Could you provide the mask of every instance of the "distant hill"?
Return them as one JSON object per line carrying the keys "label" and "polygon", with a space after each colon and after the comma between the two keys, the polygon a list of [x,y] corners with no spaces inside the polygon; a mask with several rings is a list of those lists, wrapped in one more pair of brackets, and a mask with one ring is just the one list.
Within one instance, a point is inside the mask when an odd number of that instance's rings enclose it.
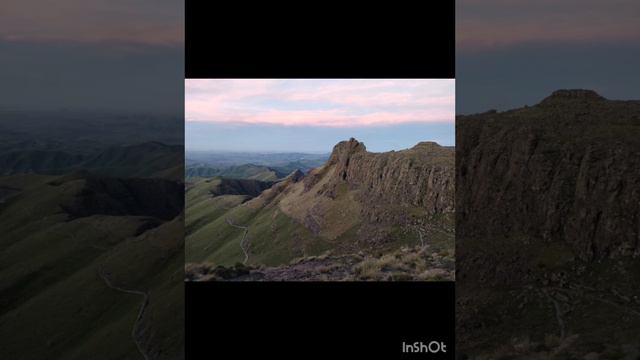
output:
{"label": "distant hill", "polygon": [[179,145],[168,145],[157,142],[148,142],[140,144],[116,146],[108,147],[103,151],[84,162],[81,167],[95,173],[118,177],[168,177],[177,180],[182,180],[183,147]]}
{"label": "distant hill", "polygon": [[329,154],[288,153],[266,153],[244,152],[228,152],[202,151],[186,150],[186,162],[187,166],[200,164],[217,168],[223,168],[246,164],[252,164],[273,167],[280,167],[287,168],[288,164],[295,163],[302,166],[295,167],[303,170],[321,166],[327,159]]}
{"label": "distant hill", "polygon": [[84,152],[76,147],[61,145],[69,150],[60,150],[53,149],[47,144],[22,144],[12,147],[7,151],[0,154],[0,174],[6,175],[32,173],[53,175],[64,174],[79,170],[87,170],[97,174],[106,175],[114,177],[160,177],[178,180],[183,178],[183,147],[179,145],[167,145],[156,141],[132,145],[115,145],[106,147],[102,149],[89,149]]}
{"label": "distant hill", "polygon": [[20,173],[38,173],[43,174],[50,173],[61,173],[66,169],[81,165],[85,157],[80,154],[56,150],[9,150],[0,154],[0,175],[8,175]]}
{"label": "distant hill", "polygon": [[301,160],[285,163],[280,163],[273,166],[274,169],[283,174],[289,174],[297,170],[299,170],[306,174],[307,173],[314,168],[322,166],[327,159],[316,159],[314,160]]}
{"label": "distant hill", "polygon": [[274,181],[284,177],[288,174],[287,173],[283,173],[278,170],[265,166],[250,164],[245,164],[220,169],[207,166],[188,166],[186,169],[186,177],[187,179],[195,177],[215,177],[217,176],[238,179],[250,179],[266,181]]}
{"label": "distant hill", "polygon": [[296,170],[306,173],[312,169],[323,165],[328,158],[328,154],[281,153],[241,153],[194,151],[187,151],[185,177],[188,179],[202,177],[214,177],[219,176],[240,179],[252,179],[266,181],[275,181],[283,178]]}
{"label": "distant hill", "polygon": [[28,141],[53,142],[58,143],[57,148],[74,144],[89,148],[97,147],[102,148],[114,145],[128,145],[153,141],[157,141],[167,144],[179,145],[184,143],[183,133],[184,125],[181,114],[171,115],[120,113],[81,111],[43,111],[14,111],[6,109],[0,109],[0,144],[11,144],[14,148],[17,142]]}
{"label": "distant hill", "polygon": [[[243,231],[237,227],[248,227],[248,264],[285,265],[295,258],[318,255],[328,250],[335,254],[349,254],[361,252],[368,254],[386,253],[403,247],[429,244],[434,250],[439,249],[453,260],[453,197],[454,185],[453,180],[454,150],[431,143],[421,143],[408,150],[385,153],[368,153],[363,143],[352,139],[336,145],[328,161],[305,176],[301,171],[294,172],[257,196],[216,208],[214,216],[194,227],[188,212],[185,220],[187,228],[186,259],[190,263],[207,262],[219,265],[232,265],[245,259],[244,249],[239,245],[244,237]],[[199,196],[191,196],[187,190],[187,208],[193,202],[198,202]]]}

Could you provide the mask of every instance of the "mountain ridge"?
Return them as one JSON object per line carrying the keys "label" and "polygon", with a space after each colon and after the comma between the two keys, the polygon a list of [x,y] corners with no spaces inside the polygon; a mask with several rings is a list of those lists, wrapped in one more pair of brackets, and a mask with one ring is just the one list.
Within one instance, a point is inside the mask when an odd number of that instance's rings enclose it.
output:
{"label": "mountain ridge", "polygon": [[327,162],[305,174],[298,170],[251,199],[233,207],[207,224],[186,235],[187,262],[209,261],[224,265],[231,265],[243,258],[234,242],[240,234],[230,230],[222,218],[229,218],[233,223],[248,227],[248,237],[251,244],[249,264],[283,265],[295,258],[320,254],[328,249],[340,255],[360,251],[370,252],[386,251],[406,245],[413,246],[421,243],[421,238],[433,238],[436,247],[453,247],[453,230],[451,226],[454,206],[453,197],[453,149],[436,145],[422,144],[407,150],[384,153],[368,153],[364,144],[353,139],[336,144]]}

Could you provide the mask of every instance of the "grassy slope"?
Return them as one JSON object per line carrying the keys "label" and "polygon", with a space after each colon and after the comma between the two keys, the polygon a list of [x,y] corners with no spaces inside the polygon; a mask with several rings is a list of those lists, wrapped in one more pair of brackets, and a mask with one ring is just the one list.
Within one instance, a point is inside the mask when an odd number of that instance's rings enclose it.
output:
{"label": "grassy slope", "polygon": [[[139,227],[149,220],[145,217],[96,215],[68,221],[57,205],[78,190],[74,181],[55,187],[47,184],[53,177],[27,175],[0,178],[0,185],[20,188],[21,192],[0,206],[0,232],[4,234],[0,240],[3,251],[0,255],[0,337],[2,341],[0,349],[4,357],[27,359],[57,358],[68,359],[105,358],[141,359],[131,336],[131,332],[142,300],[140,296],[119,292],[109,288],[98,275],[98,270],[117,249],[128,247]],[[161,278],[165,275],[158,268],[151,271],[143,266],[143,260],[153,261],[153,248],[148,246],[134,251],[117,252],[124,263],[112,267],[114,273],[120,272],[129,276],[133,273],[149,275],[148,282],[166,283]],[[156,243],[157,249],[163,249],[161,257],[175,258],[176,251]],[[183,268],[174,261],[174,270]]]}
{"label": "grassy slope", "polygon": [[249,225],[250,229],[248,235],[251,245],[249,263],[272,265],[287,263],[292,259],[300,256],[316,254],[329,247],[315,243],[322,240],[312,234],[303,226],[297,223],[274,207],[255,209],[245,205],[241,205],[226,212],[211,222],[187,236],[186,256],[187,262],[201,262],[205,261],[225,265],[231,265],[243,260],[244,256],[239,244],[243,235],[243,231],[228,224],[226,220],[228,217],[234,224],[243,225]]}
{"label": "grassy slope", "polygon": [[275,265],[285,263],[296,257],[312,253],[316,253],[327,248],[323,241],[277,208],[264,203],[257,202],[245,203],[248,197],[241,195],[225,195],[213,197],[208,191],[217,185],[215,180],[209,183],[201,180],[186,192],[186,227],[187,231],[186,248],[186,262],[201,262],[206,261],[218,264],[230,265],[243,260],[244,256],[239,244],[243,236],[243,231],[228,224],[227,218],[237,225],[250,225],[248,236],[251,244],[251,255],[248,263],[260,263]]}
{"label": "grassy slope", "polygon": [[185,225],[187,233],[191,233],[220,217],[227,211],[249,199],[247,195],[230,195],[212,196],[211,191],[219,186],[222,180],[219,178],[211,179],[198,179],[190,185],[185,195],[185,214]]}
{"label": "grassy slope", "polygon": [[248,179],[260,180],[265,181],[274,181],[279,179],[280,177],[276,172],[272,170],[262,172],[249,176]]}

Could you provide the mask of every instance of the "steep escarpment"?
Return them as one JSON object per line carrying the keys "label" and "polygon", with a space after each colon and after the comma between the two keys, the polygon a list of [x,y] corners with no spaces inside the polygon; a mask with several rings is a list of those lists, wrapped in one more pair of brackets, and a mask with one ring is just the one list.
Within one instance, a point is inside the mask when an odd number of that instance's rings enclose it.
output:
{"label": "steep escarpment", "polygon": [[[452,216],[454,208],[454,150],[431,142],[421,143],[408,150],[380,153],[367,152],[365,145],[354,139],[338,143],[334,148],[330,158],[324,166],[310,172],[304,179],[304,190],[299,193],[297,197],[303,199],[302,203],[312,204],[301,212],[287,205],[301,203],[286,200],[281,203],[285,211],[300,219],[304,216],[303,221],[307,227],[317,233],[322,233],[322,228],[343,229],[336,232],[324,232],[329,236],[338,236],[358,223],[357,239],[363,243],[382,245],[397,240],[397,233],[401,227],[419,237],[426,223],[436,217],[444,218]],[[348,211],[350,222],[341,219],[331,220],[331,214],[337,211]],[[416,226],[416,229],[408,230],[408,226]]]}
{"label": "steep escarpment", "polygon": [[365,145],[352,138],[335,146],[327,165],[335,167],[334,176],[321,192],[331,196],[341,184],[346,184],[350,188],[362,190],[363,199],[421,207],[432,213],[448,213],[454,211],[454,179],[453,172],[454,162],[453,149],[444,147],[432,142],[422,142],[408,150],[383,153],[371,153],[366,151]]}
{"label": "steep escarpment", "polygon": [[639,255],[640,221],[636,211],[640,200],[640,126],[640,102],[609,101],[589,90],[564,90],[555,92],[536,106],[499,113],[490,113],[457,117],[458,163],[458,236],[514,237],[521,235],[539,243],[560,242],[568,244],[579,258],[586,260],[623,255]]}
{"label": "steep escarpment", "polygon": [[620,322],[636,322],[640,313],[638,263],[640,250],[640,101],[612,101],[588,90],[559,90],[534,106],[502,112],[492,112],[457,117],[456,122],[456,269],[456,285],[459,352],[470,357],[490,354],[497,358],[495,350],[525,339],[530,344],[541,343],[554,338],[558,349],[547,349],[549,353],[563,351],[561,357],[580,358],[592,352],[618,358],[622,344],[639,342],[637,326],[619,327]]}

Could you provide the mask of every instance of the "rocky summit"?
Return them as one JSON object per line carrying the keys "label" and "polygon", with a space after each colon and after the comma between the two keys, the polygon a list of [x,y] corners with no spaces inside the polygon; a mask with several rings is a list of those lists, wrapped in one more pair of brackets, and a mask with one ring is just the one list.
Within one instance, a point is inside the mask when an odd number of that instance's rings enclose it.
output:
{"label": "rocky summit", "polygon": [[588,105],[594,103],[598,103],[606,100],[606,99],[593,90],[575,89],[570,90],[559,90],[555,91],[549,96],[544,99],[540,102],[539,106],[543,107],[550,106],[565,106],[569,104],[578,105],[576,104]]}
{"label": "rocky summit", "polygon": [[367,153],[365,145],[352,138],[335,146],[327,165],[335,167],[333,178],[329,180],[328,186],[321,190],[327,194],[333,194],[336,188],[342,184],[347,184],[350,188],[362,190],[363,199],[375,200],[380,202],[420,207],[431,213],[449,213],[454,211],[454,179],[453,168],[454,164],[453,149],[444,147],[432,142],[420,143],[411,149],[403,151],[382,153]]}

